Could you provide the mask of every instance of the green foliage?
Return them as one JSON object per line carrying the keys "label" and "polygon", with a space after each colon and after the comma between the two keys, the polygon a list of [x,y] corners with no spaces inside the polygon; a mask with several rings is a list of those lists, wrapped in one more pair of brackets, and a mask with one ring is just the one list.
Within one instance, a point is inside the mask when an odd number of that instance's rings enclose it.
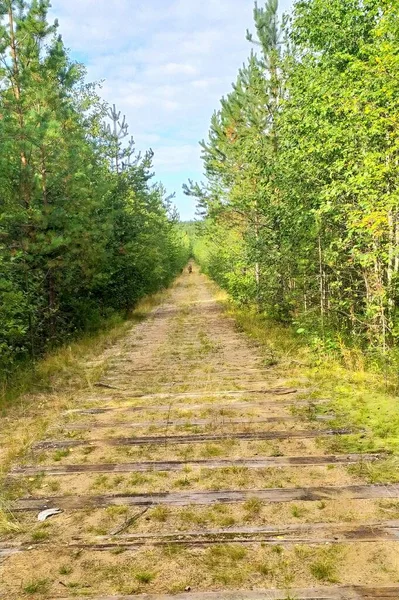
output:
{"label": "green foliage", "polygon": [[398,181],[399,59],[396,42],[399,31],[399,20],[396,6],[388,0],[302,0],[296,3],[291,17],[282,28],[278,23],[276,1],[269,0],[264,9],[256,6],[254,13],[257,39],[247,32],[248,41],[257,44],[258,51],[239,72],[237,81],[213,117],[208,141],[202,143],[206,182],[185,187],[186,193],[196,196],[203,216],[202,240],[196,242],[194,250],[204,269],[240,303],[252,303],[273,318],[294,324],[298,332],[334,349],[342,338],[351,339],[352,343],[383,350],[396,342],[399,330],[399,206]]}
{"label": "green foliage", "polygon": [[32,581],[25,585],[23,589],[24,593],[29,595],[44,594],[48,592],[49,586],[49,582],[46,578],[42,580],[36,580]]}
{"label": "green foliage", "polygon": [[[71,61],[57,32],[57,25],[47,22],[48,0],[25,2],[0,0],[0,81],[0,137],[2,148],[0,156],[0,371],[5,383],[20,362],[38,358],[46,350],[85,329],[96,329],[113,311],[126,311],[144,295],[165,287],[186,262],[190,253],[189,242],[179,229],[176,216],[162,186],[152,183],[152,151],[138,156],[118,172],[113,168],[112,149],[113,140],[103,124],[108,109],[99,99],[93,86],[84,83],[84,67]],[[131,141],[127,150],[120,155],[133,153]]]}
{"label": "green foliage", "polygon": [[135,573],[135,578],[141,583],[146,584],[151,583],[155,577],[155,574],[151,572],[147,571],[143,571]]}

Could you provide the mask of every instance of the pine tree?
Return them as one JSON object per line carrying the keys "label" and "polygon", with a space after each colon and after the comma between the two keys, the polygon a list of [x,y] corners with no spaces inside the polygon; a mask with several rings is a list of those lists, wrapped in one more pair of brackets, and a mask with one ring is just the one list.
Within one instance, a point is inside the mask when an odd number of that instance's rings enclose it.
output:
{"label": "pine tree", "polygon": [[0,137],[2,145],[0,156],[0,371],[8,375],[20,358],[37,358],[48,348],[84,328],[97,326],[111,310],[126,310],[144,294],[166,285],[188,255],[162,189],[152,183],[152,151],[131,158],[134,147],[132,139],[123,149],[117,141],[118,169],[112,169],[109,159],[110,139],[104,132],[103,122],[109,108],[98,98],[95,86],[84,84],[84,67],[71,61],[57,32],[57,23],[51,24],[47,21],[48,0],[0,0],[0,81]]}

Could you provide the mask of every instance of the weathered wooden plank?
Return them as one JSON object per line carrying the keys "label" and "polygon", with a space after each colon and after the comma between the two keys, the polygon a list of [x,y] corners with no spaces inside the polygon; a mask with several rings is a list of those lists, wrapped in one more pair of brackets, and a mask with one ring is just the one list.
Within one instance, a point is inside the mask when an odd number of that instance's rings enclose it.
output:
{"label": "weathered wooden plank", "polygon": [[0,547],[0,560],[21,552],[22,548],[16,547]]}
{"label": "weathered wooden plank", "polygon": [[155,421],[130,422],[128,421],[121,422],[115,421],[79,423],[69,423],[60,427],[64,430],[69,431],[87,430],[99,428],[118,428],[122,427],[127,428],[157,427],[174,426],[181,426],[185,427],[192,426],[198,426],[230,424],[272,423],[298,421],[298,417],[288,416],[261,418],[226,418],[221,415],[216,415],[211,419],[198,419],[188,420],[187,418],[175,419],[167,419]]}
{"label": "weathered wooden plank", "polygon": [[[177,545],[202,546],[230,543],[239,544],[285,545],[298,544],[306,544],[369,543],[393,541],[399,543],[399,521],[387,521],[352,525],[341,523],[334,524],[328,523],[293,525],[282,527],[242,527],[194,531],[185,531],[161,534],[147,533],[96,536],[92,538],[82,537],[74,537],[72,541],[67,543],[67,547],[96,551],[111,551],[118,547],[127,550],[136,550],[144,546],[163,546],[172,544]],[[5,557],[32,549],[32,544],[17,544],[6,547],[0,548],[0,558]],[[37,547],[54,547],[51,543],[46,542],[42,544],[36,544]]]}
{"label": "weathered wooden plank", "polygon": [[171,393],[163,392],[151,394],[146,393],[139,390],[130,390],[110,385],[110,384],[99,382],[95,386],[114,389],[118,392],[119,396],[115,395],[112,399],[116,400],[119,398],[123,399],[127,397],[132,398],[137,398],[142,400],[163,399],[173,399],[175,400],[187,398],[216,397],[223,396],[227,397],[242,396],[249,394],[260,394],[283,395],[293,394],[302,391],[295,388],[264,388],[256,389],[213,391],[206,392],[205,390],[193,392],[181,392]]}
{"label": "weathered wooden plank", "polygon": [[[220,403],[209,402],[196,404],[174,405],[151,405],[133,406],[111,407],[96,407],[84,409],[71,409],[63,412],[64,415],[73,414],[103,414],[111,412],[152,412],[187,411],[195,411],[211,409],[216,411],[249,409],[253,408],[269,410],[275,408],[299,407],[312,409],[318,405],[328,402],[327,398],[315,401],[311,400],[306,400],[290,401],[280,400],[276,402],[265,401],[253,402],[242,402]],[[95,400],[99,401],[104,400],[104,398],[96,398]],[[112,398],[107,398],[107,400],[112,400]]]}
{"label": "weathered wooden plank", "polygon": [[[399,585],[377,587],[347,586],[306,588],[267,589],[257,590],[224,591],[210,592],[196,592],[192,591],[184,593],[172,595],[162,594],[148,594],[124,596],[103,596],[91,597],[91,600],[286,600],[290,597],[296,600],[399,600]],[[70,598],[61,598],[57,597],[49,600],[70,600]],[[74,596],[74,600],[87,600],[87,597],[83,598]]]}
{"label": "weathered wooden plank", "polygon": [[343,455],[315,456],[291,456],[269,457],[258,459],[221,459],[177,461],[162,461],[158,462],[152,461],[125,463],[74,464],[45,466],[31,466],[15,468],[10,472],[8,476],[30,476],[40,474],[56,476],[86,473],[123,473],[155,471],[178,471],[188,467],[192,468],[197,467],[201,468],[214,469],[233,467],[240,467],[248,469],[261,469],[266,468],[311,466],[335,464],[356,464],[354,463],[375,461],[385,456],[381,454],[345,454]]}
{"label": "weathered wooden plank", "polygon": [[[300,419],[296,416],[280,416],[261,418],[227,418],[222,415],[216,415],[211,419],[197,419],[189,420],[186,418],[172,420],[164,419],[165,420],[135,422],[125,421],[93,421],[85,423],[69,423],[60,427],[66,431],[82,431],[94,429],[107,428],[132,428],[155,427],[175,426],[190,427],[196,426],[219,425],[217,426],[225,425],[263,423],[297,422]],[[328,421],[334,419],[334,416],[324,415],[314,417],[316,421]]]}
{"label": "weathered wooden plank", "polygon": [[[203,377],[212,376],[212,375],[219,378],[231,374],[238,374],[255,373],[266,374],[268,373],[268,369],[264,367],[252,367],[254,368],[238,367],[224,370],[206,371],[201,370],[198,374],[195,369],[201,369],[201,363],[197,362],[194,371],[194,376],[199,375]],[[128,373],[154,373],[160,375],[164,375],[165,373],[165,365],[161,362],[157,368],[133,368],[129,369]],[[119,358],[114,361],[109,361],[110,365],[115,366],[119,363],[125,363],[127,362],[132,363],[131,359],[127,358]],[[166,374],[172,378],[174,373],[181,376],[181,370],[180,365],[175,371],[172,367],[166,371]],[[187,381],[187,378],[186,378],[181,381]]]}
{"label": "weathered wooden plank", "polygon": [[[270,380],[264,380],[257,378],[241,378],[232,376],[228,379],[223,380],[220,374],[216,374],[213,379],[201,377],[201,376],[196,377],[191,374],[179,380],[174,378],[166,380],[166,376],[163,380],[154,382],[148,376],[140,380],[135,379],[127,373],[121,371],[103,379],[94,386],[99,387],[107,387],[120,389],[124,392],[133,389],[132,394],[137,395],[152,395],[160,393],[165,394],[176,394],[209,393],[209,386],[212,386],[212,393],[222,394],[224,393],[239,392],[244,393],[248,390],[252,393],[258,391],[280,395],[284,395],[291,392],[291,388],[286,388],[280,387],[269,390]],[[158,391],[161,386],[163,391]],[[154,391],[154,384],[156,388]]]}
{"label": "weathered wooden plank", "polygon": [[284,431],[272,431],[236,432],[212,434],[174,435],[170,436],[166,435],[156,436],[130,437],[122,438],[105,438],[94,440],[51,440],[38,442],[31,448],[36,449],[53,449],[72,448],[82,446],[109,446],[114,447],[127,445],[128,446],[160,444],[194,444],[212,441],[235,440],[259,440],[292,439],[299,438],[308,439],[326,436],[331,436],[348,434],[354,431],[346,429],[332,430],[310,430]]}
{"label": "weathered wooden plank", "polygon": [[124,494],[88,496],[60,496],[45,498],[38,498],[32,497],[20,499],[14,503],[13,510],[18,511],[34,511],[57,507],[69,510],[79,509],[87,507],[99,508],[116,505],[154,506],[162,504],[174,506],[199,505],[211,505],[217,503],[229,503],[244,502],[251,498],[256,498],[261,501],[275,503],[295,501],[316,501],[341,498],[358,499],[377,499],[388,498],[395,499],[399,498],[399,484],[381,485],[364,485],[326,486],[287,488],[268,488],[261,490],[239,490],[180,492],[148,493],[129,495]]}
{"label": "weathered wooden plank", "polygon": [[[223,389],[230,387],[236,390],[236,386],[245,387],[250,387],[262,385],[268,387],[273,383],[268,376],[270,373],[258,371],[251,372],[239,371],[224,371],[208,373],[198,370],[198,365],[193,365],[188,367],[187,371],[179,364],[174,371],[167,366],[163,366],[161,370],[156,371],[153,376],[156,381],[156,385],[175,386],[185,385],[186,389],[182,391],[202,391],[202,385],[209,383],[224,387]],[[150,381],[153,375],[143,372],[139,373],[125,369],[103,378],[104,382],[120,376],[128,379],[136,385],[144,385]],[[200,390],[195,389],[197,384],[201,386]]]}
{"label": "weathered wooden plank", "polygon": [[399,600],[399,591],[398,586],[393,586],[389,587],[359,587],[354,590],[358,593],[358,598],[362,600],[372,600],[376,599],[381,600]]}
{"label": "weathered wooden plank", "polygon": [[204,545],[224,543],[241,543],[290,544],[317,544],[351,542],[361,543],[381,541],[399,541],[399,521],[390,521],[351,525],[340,523],[335,524],[327,523],[293,525],[282,527],[238,527],[200,531],[176,532],[164,534],[158,534],[152,533],[99,536],[89,542],[83,538],[76,539],[69,545],[85,548],[93,548],[97,550],[111,550],[116,547],[134,548],[146,545],[165,545],[169,544],[194,545]]}

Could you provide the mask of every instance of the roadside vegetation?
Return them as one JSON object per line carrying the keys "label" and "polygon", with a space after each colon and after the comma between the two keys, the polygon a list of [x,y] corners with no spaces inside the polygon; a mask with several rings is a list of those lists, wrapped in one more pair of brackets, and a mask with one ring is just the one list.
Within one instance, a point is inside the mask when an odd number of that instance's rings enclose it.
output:
{"label": "roadside vegetation", "polygon": [[292,15],[280,24],[276,0],[269,0],[264,8],[255,7],[255,34],[246,33],[253,48],[248,62],[240,69],[232,90],[221,102],[212,119],[208,139],[202,143],[205,180],[202,184],[192,183],[185,187],[186,193],[195,196],[203,219],[195,235],[195,254],[202,267],[242,306],[253,305],[276,321],[293,324],[298,335],[305,337],[315,346],[334,351],[346,346],[363,349],[370,361],[388,366],[396,357],[399,261],[399,216],[397,169],[398,142],[395,125],[399,116],[398,87],[399,63],[395,41],[399,24],[395,3],[388,1],[306,0],[295,4]]}
{"label": "roadside vegetation", "polygon": [[96,332],[123,318],[139,299],[167,286],[188,260],[189,250],[187,239],[179,227],[177,214],[163,187],[154,181],[152,170],[152,151],[136,152],[133,139],[128,140],[128,125],[116,108],[107,106],[98,95],[96,86],[85,81],[85,68],[70,59],[57,30],[58,25],[47,20],[49,0],[26,2],[0,2],[0,137],[2,149],[0,160],[0,400],[15,383],[16,371],[27,370],[47,352],[79,337],[82,332]]}
{"label": "roadside vegetation", "polygon": [[[273,367],[289,378],[290,383],[306,389],[306,396],[310,401],[310,408],[296,409],[297,414],[302,414],[312,419],[321,414],[335,414],[335,419],[330,422],[331,426],[346,428],[350,426],[358,429],[359,433],[328,441],[331,451],[364,452],[383,450],[389,453],[399,453],[399,401],[395,378],[391,372],[385,376],[378,366],[374,370],[361,350],[342,347],[341,352],[317,350],[302,337],[297,335],[294,328],[279,324],[254,310],[240,307],[221,294],[221,298],[226,310],[236,321],[237,327],[259,343],[263,349],[265,365]],[[392,470],[397,470],[399,463],[392,458],[394,467],[387,474],[387,479],[392,480]],[[327,398],[328,402],[316,403]],[[372,470],[377,467],[369,465]],[[381,462],[377,468],[381,469]]]}
{"label": "roadside vegetation", "polygon": [[205,179],[203,183],[188,182],[186,193],[197,198],[201,220],[194,229],[188,224],[195,255],[203,270],[227,292],[230,299],[228,309],[240,327],[264,346],[266,365],[283,367],[293,381],[306,382],[313,398],[331,398],[331,403],[316,410],[331,410],[338,416],[334,424],[358,428],[358,434],[333,441],[343,450],[378,450],[397,451],[399,438],[398,399],[399,214],[397,170],[398,140],[395,124],[399,118],[398,89],[399,62],[395,42],[399,29],[398,13],[392,1],[303,0],[296,3],[290,16],[280,20],[277,0],[268,0],[264,6],[254,6],[254,33],[246,32],[252,48],[249,60],[238,72],[237,80],[212,117],[208,138],[202,144]]}

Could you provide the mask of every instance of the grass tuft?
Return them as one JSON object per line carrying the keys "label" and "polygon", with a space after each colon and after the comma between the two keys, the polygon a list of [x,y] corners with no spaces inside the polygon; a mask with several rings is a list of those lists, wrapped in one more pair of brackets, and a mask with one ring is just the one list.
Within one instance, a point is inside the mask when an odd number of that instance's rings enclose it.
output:
{"label": "grass tuft", "polygon": [[[0,507],[0,535],[8,534],[13,533],[18,533],[21,529],[20,525],[14,518],[11,512],[3,508],[2,510]],[[1,498],[0,501],[1,504]]]}
{"label": "grass tuft", "polygon": [[336,575],[335,566],[330,562],[326,560],[321,559],[311,564],[309,568],[312,575],[319,581],[334,583],[338,582]]}
{"label": "grass tuft", "polygon": [[155,578],[155,574],[152,572],[146,571],[142,571],[135,574],[135,577],[140,583],[147,584],[151,583]]}
{"label": "grass tuft", "polygon": [[73,569],[71,565],[62,565],[59,570],[59,574],[62,575],[70,575],[73,571]]}
{"label": "grass tuft", "polygon": [[258,498],[254,497],[247,500],[244,504],[244,510],[245,510],[247,514],[247,518],[258,516],[261,510],[263,505],[262,501]]}
{"label": "grass tuft", "polygon": [[49,583],[48,579],[37,579],[39,580],[35,580],[31,581],[24,586],[23,591],[27,594],[31,595],[38,594],[46,594],[48,591],[49,587]]}

